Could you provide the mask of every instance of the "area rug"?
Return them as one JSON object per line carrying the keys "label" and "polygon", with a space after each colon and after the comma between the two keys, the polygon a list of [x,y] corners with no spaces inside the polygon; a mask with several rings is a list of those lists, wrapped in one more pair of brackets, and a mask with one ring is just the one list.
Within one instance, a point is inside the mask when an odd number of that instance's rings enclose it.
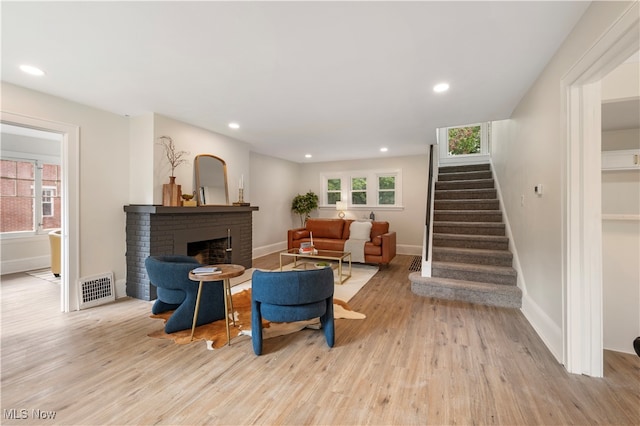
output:
{"label": "area rug", "polygon": [[[376,266],[364,265],[353,265],[351,278],[341,285],[335,285],[334,296],[334,319],[362,319],[366,318],[365,314],[353,311],[347,302],[374,276],[378,269]],[[242,335],[251,336],[251,290],[250,271],[249,276],[232,283],[232,294],[234,310],[235,326],[231,323],[231,338]],[[211,323],[196,327],[194,334],[193,342],[200,341],[205,341],[209,350],[227,345],[226,327],[224,319]],[[263,338],[266,339],[295,332],[305,328],[320,329],[319,319],[290,323],[271,323],[263,319]],[[168,334],[161,329],[149,334],[149,337],[173,340],[177,344],[191,344],[191,330],[184,330]],[[163,319],[165,324],[173,312],[169,311],[158,315],[151,315],[151,318]],[[290,266],[282,269],[290,269]]]}

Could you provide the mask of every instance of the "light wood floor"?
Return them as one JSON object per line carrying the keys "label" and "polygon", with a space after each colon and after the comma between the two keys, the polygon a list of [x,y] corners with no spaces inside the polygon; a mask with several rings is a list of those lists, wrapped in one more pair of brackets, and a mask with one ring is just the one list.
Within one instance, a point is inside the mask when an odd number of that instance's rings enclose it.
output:
{"label": "light wood floor", "polygon": [[[463,424],[638,424],[640,420],[640,357],[606,351],[605,379],[570,375],[556,362],[519,311],[423,298],[411,293],[408,272],[411,256],[397,256],[389,267],[382,270],[350,301],[354,309],[367,315],[365,320],[337,320],[335,348],[327,348],[322,332],[309,330],[265,341],[264,356],[254,356],[249,337],[236,338],[231,346],[208,352],[203,342],[181,346],[169,341],[150,338],[146,334],[162,327],[158,320],[149,318],[151,303],[125,298],[109,305],[68,314],[60,314],[57,285],[22,274],[2,276],[2,395],[2,424],[134,425],[159,424],[338,424],[342,425]],[[254,261],[255,267],[276,268],[277,257],[271,255]],[[44,421],[33,418],[34,410],[55,411],[55,419]],[[27,412],[27,420],[8,419],[13,412],[18,417]]]}

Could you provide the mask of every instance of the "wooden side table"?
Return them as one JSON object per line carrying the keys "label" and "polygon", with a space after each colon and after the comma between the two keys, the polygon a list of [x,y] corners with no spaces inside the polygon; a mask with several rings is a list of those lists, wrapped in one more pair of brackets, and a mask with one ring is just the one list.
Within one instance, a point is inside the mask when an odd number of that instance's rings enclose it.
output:
{"label": "wooden side table", "polygon": [[[245,267],[240,265],[230,264],[207,265],[218,268],[221,273],[203,274],[197,274],[189,273],[189,279],[193,281],[199,281],[199,285],[196,302],[192,327],[191,338],[192,342],[196,326],[200,303],[202,288],[204,282],[223,281],[225,309],[225,320],[227,336],[227,342],[230,346],[229,306],[231,304],[231,313],[233,316],[233,305],[231,291],[230,278],[238,277],[244,273]],[[233,317],[233,322],[235,327],[235,317]]]}

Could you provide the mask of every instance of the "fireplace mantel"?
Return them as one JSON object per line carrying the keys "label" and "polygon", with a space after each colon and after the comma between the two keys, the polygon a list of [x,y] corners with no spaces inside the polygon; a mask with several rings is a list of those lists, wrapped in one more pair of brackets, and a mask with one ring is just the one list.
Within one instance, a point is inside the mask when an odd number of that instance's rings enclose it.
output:
{"label": "fireplace mantel", "polygon": [[197,214],[220,213],[247,212],[260,210],[258,206],[236,206],[230,205],[186,207],[174,207],[158,205],[128,205],[124,207],[124,211],[128,213],[166,214]]}
{"label": "fireplace mantel", "polygon": [[252,213],[258,210],[258,206],[224,206],[175,207],[156,205],[127,205],[123,207],[126,214],[126,231],[127,295],[144,300],[152,300],[156,298],[156,288],[150,284],[144,264],[145,259],[149,256],[158,256],[176,254],[187,254],[188,243],[229,237],[232,244],[231,263],[243,265],[246,269],[252,267]]}

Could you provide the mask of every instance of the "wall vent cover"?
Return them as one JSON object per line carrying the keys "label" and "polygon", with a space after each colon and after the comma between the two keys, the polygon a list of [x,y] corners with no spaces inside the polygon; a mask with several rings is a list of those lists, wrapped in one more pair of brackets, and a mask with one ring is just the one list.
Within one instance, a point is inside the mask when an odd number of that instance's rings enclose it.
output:
{"label": "wall vent cover", "polygon": [[114,281],[113,273],[110,272],[90,277],[82,278],[80,281],[80,309],[84,309],[95,306],[107,303],[115,300]]}

